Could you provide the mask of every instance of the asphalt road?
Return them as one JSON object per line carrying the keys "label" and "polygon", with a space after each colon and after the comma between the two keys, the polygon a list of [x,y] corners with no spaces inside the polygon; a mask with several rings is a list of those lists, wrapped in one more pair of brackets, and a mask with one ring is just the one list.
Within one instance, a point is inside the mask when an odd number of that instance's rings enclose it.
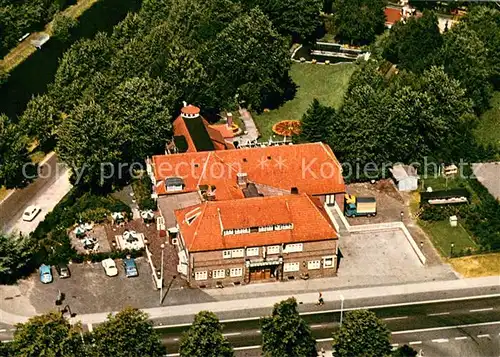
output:
{"label": "asphalt road", "polygon": [[[402,344],[414,342],[415,346],[420,345],[425,352],[424,356],[500,356],[499,343],[498,339],[500,331],[500,297],[482,299],[384,308],[372,309],[386,324],[393,333],[393,343]],[[259,320],[251,320],[227,322],[223,323],[224,334],[232,345],[237,348],[244,348],[250,346],[259,346],[261,342]],[[316,339],[328,344],[333,331],[338,328],[339,312],[317,312],[302,315],[311,328]],[[189,326],[183,326],[164,328],[157,325],[156,329],[166,346],[168,351],[178,351],[179,338]],[[240,350],[241,354],[247,350]]]}

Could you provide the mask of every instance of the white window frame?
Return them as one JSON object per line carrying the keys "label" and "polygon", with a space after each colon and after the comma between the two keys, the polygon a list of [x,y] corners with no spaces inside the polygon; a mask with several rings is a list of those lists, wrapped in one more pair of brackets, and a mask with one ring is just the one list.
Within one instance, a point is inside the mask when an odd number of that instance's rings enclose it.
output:
{"label": "white window frame", "polygon": [[239,277],[243,276],[243,268],[230,268],[230,277]]}
{"label": "white window frame", "polygon": [[199,271],[195,272],[195,280],[200,281],[209,279],[208,278],[208,272],[206,271]]}
{"label": "white window frame", "polygon": [[249,228],[239,228],[241,229],[236,229],[234,230],[234,234],[246,234],[251,232],[251,229]]}
{"label": "white window frame", "polygon": [[295,272],[300,270],[300,263],[298,262],[291,262],[287,263],[284,263],[283,270],[285,272]]}
{"label": "white window frame", "polygon": [[276,246],[268,246],[267,249],[267,254],[279,254],[281,249],[282,248],[278,245],[274,245]]}
{"label": "white window frame", "polygon": [[[322,258],[323,268],[334,268],[335,266],[335,256],[326,256]],[[331,265],[327,265],[326,262],[328,260],[332,259]]]}
{"label": "white window frame", "polygon": [[232,258],[237,258],[244,257],[245,251],[244,249],[233,249],[232,252]]}
{"label": "white window frame", "polygon": [[274,230],[278,231],[283,230],[288,230],[293,228],[293,224],[289,223],[285,224],[280,224],[274,225]]}
{"label": "white window frame", "polygon": [[298,252],[302,252],[303,250],[303,243],[296,243],[292,244],[287,244],[285,247],[285,251],[283,252],[287,253]]}
{"label": "white window frame", "polygon": [[259,247],[250,247],[246,249],[246,255],[249,256],[259,256]]}
{"label": "white window frame", "polygon": [[272,225],[268,225],[270,226],[264,226],[258,227],[258,232],[265,232],[272,231],[274,230],[274,226]]}
{"label": "white window frame", "polygon": [[308,261],[308,270],[313,270],[320,269],[321,267],[321,260],[315,260],[313,261]]}
{"label": "white window frame", "polygon": [[223,253],[223,259],[228,259],[232,258],[232,251],[230,250],[224,250]]}
{"label": "white window frame", "polygon": [[217,269],[212,271],[212,278],[215,279],[221,279],[225,278],[225,269]]}
{"label": "white window frame", "polygon": [[235,234],[233,229],[227,229],[229,230],[224,230],[223,233],[224,236],[231,235]]}

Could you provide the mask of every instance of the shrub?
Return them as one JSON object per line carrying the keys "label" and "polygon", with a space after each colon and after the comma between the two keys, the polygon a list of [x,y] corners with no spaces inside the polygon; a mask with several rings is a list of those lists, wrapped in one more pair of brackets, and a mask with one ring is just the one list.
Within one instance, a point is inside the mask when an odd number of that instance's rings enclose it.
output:
{"label": "shrub", "polygon": [[83,222],[91,222],[100,223],[104,222],[111,213],[109,210],[105,208],[99,207],[100,208],[90,209],[85,211],[81,214],[81,218]]}
{"label": "shrub", "polygon": [[152,190],[152,182],[149,176],[145,175],[133,181],[132,186],[136,200],[138,204],[140,210],[146,210],[150,209],[155,210],[157,209],[156,201],[151,198]]}
{"label": "shrub", "polygon": [[58,13],[54,18],[52,27],[53,31],[53,37],[64,43],[69,41],[71,38],[71,34],[72,30],[78,26],[78,21],[71,17]]}

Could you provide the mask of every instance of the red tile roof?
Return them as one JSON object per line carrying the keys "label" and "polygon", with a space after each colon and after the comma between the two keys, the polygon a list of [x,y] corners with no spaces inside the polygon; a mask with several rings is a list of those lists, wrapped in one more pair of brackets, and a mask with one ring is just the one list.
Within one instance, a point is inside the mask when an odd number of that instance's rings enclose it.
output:
{"label": "red tile roof", "polygon": [[191,104],[188,105],[181,108],[181,112],[182,114],[186,114],[195,115],[200,113],[200,108],[197,107]]}
{"label": "red tile roof", "polygon": [[386,18],[386,22],[384,23],[392,25],[401,20],[402,16],[401,9],[389,7],[386,7],[384,11],[385,13]]}
{"label": "red tile roof", "polygon": [[[337,234],[323,209],[306,194],[296,195],[274,196],[249,198],[225,201],[207,201],[197,205],[175,211],[177,222],[188,251],[207,251],[271,245],[325,240],[338,238]],[[222,234],[223,229],[248,228],[292,222],[294,228],[286,230],[227,235]],[[191,218],[197,214],[198,216],[189,223],[187,218]]]}
{"label": "red tile roof", "polygon": [[180,154],[153,156],[152,160],[156,182],[156,193],[160,195],[167,194],[165,184],[165,177],[182,177],[184,182],[184,192],[196,191],[199,185],[215,185],[215,199],[220,200],[242,198],[243,194],[237,185],[237,172],[247,173],[249,182],[270,186],[290,192],[293,187],[297,188],[299,193],[306,193],[312,195],[319,195],[346,192],[340,164],[328,145],[321,143],[308,143],[310,144],[287,145],[206,152],[195,152]]}
{"label": "red tile roof", "polygon": [[216,124],[214,125],[210,125],[209,128],[210,128],[217,131],[225,138],[231,138],[235,137],[235,133],[226,125],[228,124]]}
{"label": "red tile roof", "polygon": [[188,130],[183,118],[180,115],[173,123],[173,128],[174,136],[184,136],[186,140],[188,147],[187,151],[185,152],[195,152],[197,151],[194,143]]}

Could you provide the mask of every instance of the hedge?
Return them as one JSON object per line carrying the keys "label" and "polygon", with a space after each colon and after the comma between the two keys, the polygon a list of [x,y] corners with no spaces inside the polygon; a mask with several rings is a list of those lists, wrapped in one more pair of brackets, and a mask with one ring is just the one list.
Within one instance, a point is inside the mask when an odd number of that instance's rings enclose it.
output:
{"label": "hedge", "polygon": [[138,179],[137,179],[132,182],[132,187],[134,192],[134,196],[136,200],[140,210],[157,210],[157,204],[155,200],[151,198],[152,190],[152,181],[148,175],[144,175]]}

